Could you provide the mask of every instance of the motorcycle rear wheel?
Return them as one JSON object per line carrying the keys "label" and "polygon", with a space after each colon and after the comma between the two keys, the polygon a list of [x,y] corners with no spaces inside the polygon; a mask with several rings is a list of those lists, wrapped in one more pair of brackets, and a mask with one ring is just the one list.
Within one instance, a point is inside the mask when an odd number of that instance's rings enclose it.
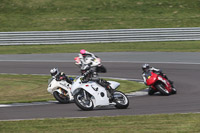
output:
{"label": "motorcycle rear wheel", "polygon": [[125,94],[119,91],[115,91],[113,94],[113,96],[114,100],[112,100],[116,103],[115,107],[119,109],[126,109],[129,105],[129,100]]}
{"label": "motorcycle rear wheel", "polygon": [[[85,91],[86,97],[84,94],[84,90],[80,90],[75,96],[74,94],[74,100],[76,105],[81,109],[85,111],[93,110],[94,106],[93,102],[89,96],[89,93]],[[84,98],[87,97],[87,99]]]}
{"label": "motorcycle rear wheel", "polygon": [[100,66],[98,66],[96,71],[99,73],[106,73],[107,72],[106,68],[102,65]]}
{"label": "motorcycle rear wheel", "polygon": [[62,103],[65,104],[70,102],[69,97],[63,95],[56,91],[54,93],[53,91],[53,95],[56,100],[60,102],[58,103]]}
{"label": "motorcycle rear wheel", "polygon": [[167,91],[169,90],[166,90],[163,84],[156,84],[155,86],[162,95],[169,96],[171,94]]}

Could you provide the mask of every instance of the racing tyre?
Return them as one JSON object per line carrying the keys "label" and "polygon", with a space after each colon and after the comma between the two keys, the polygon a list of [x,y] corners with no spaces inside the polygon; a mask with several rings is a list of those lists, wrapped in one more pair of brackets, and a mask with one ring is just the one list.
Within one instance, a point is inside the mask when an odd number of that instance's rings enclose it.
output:
{"label": "racing tyre", "polygon": [[63,95],[56,91],[52,93],[54,94],[53,95],[56,100],[60,102],[58,103],[63,103],[63,104],[71,102],[69,101],[69,97]]}
{"label": "racing tyre", "polygon": [[82,89],[75,95],[74,96],[74,100],[76,105],[81,109],[85,111],[93,110],[94,106],[93,102],[89,96],[89,93],[85,91]]}
{"label": "racing tyre", "polygon": [[152,95],[156,92],[153,88],[149,87],[148,91],[148,95]]}
{"label": "racing tyre", "polygon": [[170,92],[169,94],[168,90],[166,90],[163,84],[156,84],[155,86],[162,95],[169,96]]}
{"label": "racing tyre", "polygon": [[116,104],[115,107],[119,109],[126,109],[129,105],[129,100],[127,96],[123,93],[119,91],[115,91],[113,94],[113,100]]}
{"label": "racing tyre", "polygon": [[106,73],[107,72],[106,68],[102,65],[97,67],[97,72],[102,73]]}

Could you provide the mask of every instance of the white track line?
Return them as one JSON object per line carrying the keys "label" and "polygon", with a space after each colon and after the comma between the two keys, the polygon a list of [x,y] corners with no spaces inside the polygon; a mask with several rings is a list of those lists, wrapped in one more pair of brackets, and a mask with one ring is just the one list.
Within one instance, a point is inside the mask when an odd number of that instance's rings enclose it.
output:
{"label": "white track line", "polygon": [[43,105],[47,104],[58,103],[57,101],[49,101],[47,102],[39,102],[25,103],[20,103],[6,104],[0,104],[0,107],[13,107],[22,106],[26,106],[39,105]]}

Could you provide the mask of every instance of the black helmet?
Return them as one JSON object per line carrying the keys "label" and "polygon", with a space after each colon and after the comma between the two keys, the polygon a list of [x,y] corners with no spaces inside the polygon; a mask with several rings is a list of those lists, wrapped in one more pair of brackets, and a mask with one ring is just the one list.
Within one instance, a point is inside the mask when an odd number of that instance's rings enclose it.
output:
{"label": "black helmet", "polygon": [[143,66],[142,64],[142,69],[143,71],[147,71],[150,67],[149,64],[144,64]]}
{"label": "black helmet", "polygon": [[55,76],[56,77],[59,73],[58,69],[56,68],[54,68],[50,70],[51,76]]}

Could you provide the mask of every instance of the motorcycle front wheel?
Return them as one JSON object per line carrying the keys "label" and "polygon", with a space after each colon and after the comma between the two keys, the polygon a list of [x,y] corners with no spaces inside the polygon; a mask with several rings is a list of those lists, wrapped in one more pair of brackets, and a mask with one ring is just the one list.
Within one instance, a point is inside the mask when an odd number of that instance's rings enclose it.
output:
{"label": "motorcycle front wheel", "polygon": [[148,95],[152,95],[156,92],[153,88],[149,87],[148,91]]}
{"label": "motorcycle front wheel", "polygon": [[85,91],[83,89],[81,90],[75,95],[74,96],[74,100],[76,105],[81,109],[85,111],[93,110],[94,106],[93,102],[89,96],[89,93]]}
{"label": "motorcycle front wheel", "polygon": [[116,103],[115,107],[119,109],[126,109],[129,105],[129,100],[125,94],[119,91],[115,91],[113,95],[114,100],[112,100]]}
{"label": "motorcycle front wheel", "polygon": [[177,90],[174,88],[172,88],[172,92],[170,93],[174,94],[177,94]]}
{"label": "motorcycle front wheel", "polygon": [[159,84],[155,85],[155,86],[162,95],[169,96],[170,92],[169,94],[168,90],[166,90],[165,86],[162,84]]}
{"label": "motorcycle front wheel", "polygon": [[56,100],[60,102],[58,103],[69,103],[70,102],[69,97],[63,95],[56,91],[52,93],[54,94],[53,95]]}

